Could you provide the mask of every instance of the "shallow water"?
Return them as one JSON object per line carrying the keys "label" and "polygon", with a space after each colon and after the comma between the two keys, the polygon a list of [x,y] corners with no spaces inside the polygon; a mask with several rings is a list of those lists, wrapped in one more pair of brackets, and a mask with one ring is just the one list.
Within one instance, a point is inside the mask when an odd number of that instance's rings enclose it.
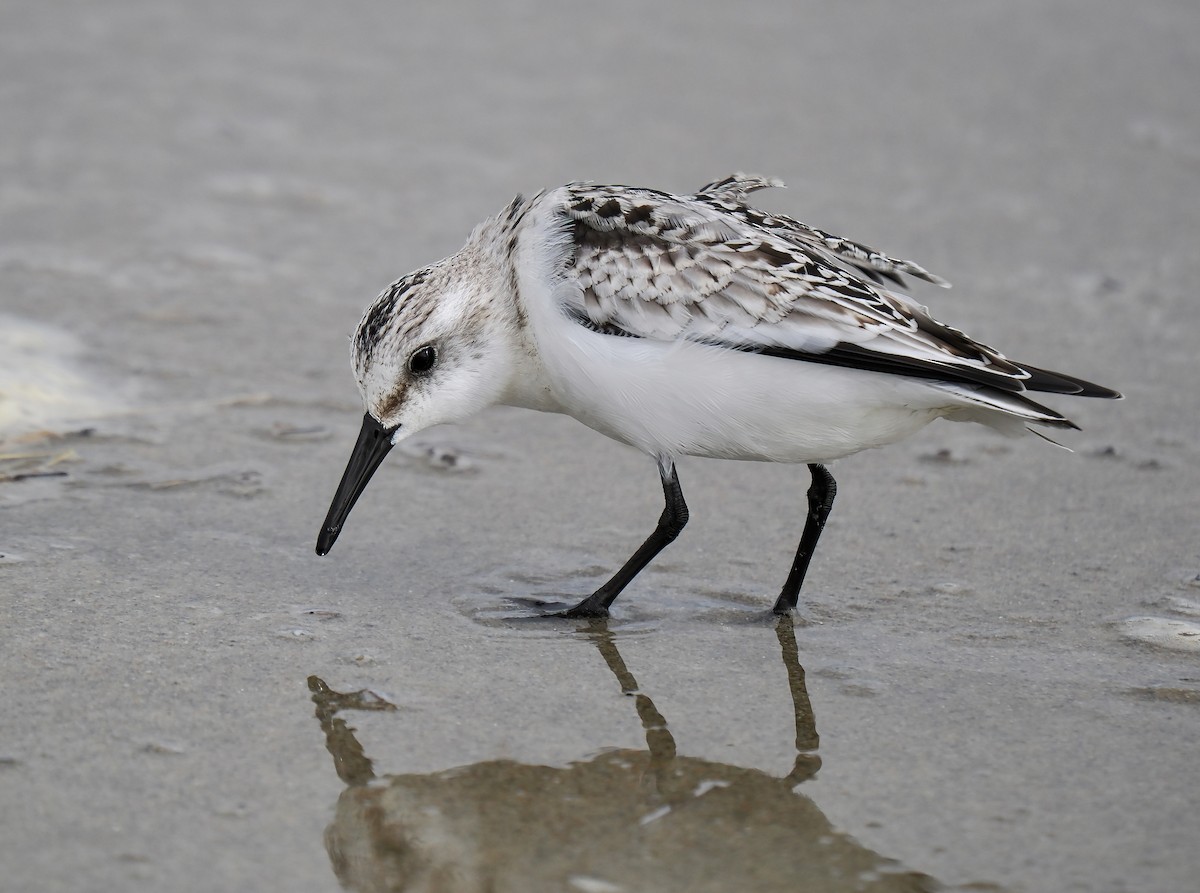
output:
{"label": "shallow water", "polygon": [[326,835],[326,845],[339,880],[349,889],[379,889],[395,883],[415,890],[447,885],[457,890],[709,890],[781,890],[803,877],[806,890],[908,891],[941,889],[930,877],[906,870],[835,828],[801,789],[821,767],[818,735],[790,617],[774,621],[780,650],[795,730],[795,758],[786,772],[772,773],[684,755],[650,695],[640,689],[617,645],[628,633],[614,634],[606,621],[594,621],[577,631],[594,645],[641,724],[646,748],[607,749],[563,766],[526,765],[509,759],[496,759],[434,773],[379,776],[343,715],[353,710],[396,709],[373,693],[338,694],[315,676],[308,681],[337,774],[346,786]]}
{"label": "shallow water", "polygon": [[[1197,400],[1197,133],[1193,111],[1198,21],[1180,4],[1057,4],[1011,16],[1009,4],[977,3],[948,17],[942,4],[762,8],[770,27],[724,5],[421,9],[374,3],[173,6],[121,0],[104,4],[43,4],[5,13],[0,44],[0,139],[0,668],[8,684],[0,733],[0,868],[5,890],[451,889],[836,889],[1185,890],[1200,871],[1195,744],[1200,728]],[[393,450],[326,559],[312,545],[359,424],[345,341],[365,303],[395,276],[455,249],[472,225],[518,192],[585,177],[687,190],[738,167],[783,176],[794,188],[763,203],[918,261],[957,283],[953,292],[920,291],[937,315],[1018,357],[1122,388],[1124,403],[1053,400],[1085,429],[1065,439],[1075,454],[940,423],[906,443],[837,463],[839,493],[793,627],[765,616],[787,570],[805,513],[805,469],[694,460],[679,466],[693,521],[596,627],[529,618],[528,599],[569,603],[588,593],[643,540],[662,508],[654,464],[568,420],[500,408]]]}

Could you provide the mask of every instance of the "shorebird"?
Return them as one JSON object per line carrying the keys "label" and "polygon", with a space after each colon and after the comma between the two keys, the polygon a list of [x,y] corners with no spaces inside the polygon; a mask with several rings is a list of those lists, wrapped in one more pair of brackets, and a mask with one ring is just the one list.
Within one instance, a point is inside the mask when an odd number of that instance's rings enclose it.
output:
{"label": "shorebird", "polygon": [[906,437],[936,419],[979,422],[1013,435],[1033,426],[1077,428],[1068,418],[1028,397],[1030,392],[1119,399],[1116,390],[1015,361],[932,317],[927,308],[898,291],[906,276],[943,286],[948,283],[919,266],[792,219],[750,207],[747,195],[781,181],[736,173],[685,196],[644,188],[573,183],[512,201],[503,212],[479,225],[459,253],[398,279],[369,306],[352,339],[352,363],[366,410],[359,436],[317,541],[317,554],[327,554],[374,471],[397,442],[431,426],[462,419],[490,405],[503,404],[571,415],[594,430],[646,453],[657,463],[666,505],[653,532],[609,581],[563,614],[570,617],[603,616],[624,588],[686,526],[688,511],[675,467],[678,457],[693,456],[807,464],[811,475],[807,516],[797,553],[773,609],[782,615],[796,607],[803,580],[834,500],[837,484],[824,463]]}

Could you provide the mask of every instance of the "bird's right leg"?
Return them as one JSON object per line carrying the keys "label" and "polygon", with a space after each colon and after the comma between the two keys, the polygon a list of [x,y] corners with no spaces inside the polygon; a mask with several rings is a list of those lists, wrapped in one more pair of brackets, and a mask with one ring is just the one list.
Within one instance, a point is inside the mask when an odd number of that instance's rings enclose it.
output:
{"label": "bird's right leg", "polygon": [[688,521],[689,515],[673,462],[663,456],[658,463],[664,494],[665,506],[654,531],[609,581],[577,605],[562,615],[571,618],[607,616],[609,607],[622,591],[645,566],[664,548],[677,537]]}

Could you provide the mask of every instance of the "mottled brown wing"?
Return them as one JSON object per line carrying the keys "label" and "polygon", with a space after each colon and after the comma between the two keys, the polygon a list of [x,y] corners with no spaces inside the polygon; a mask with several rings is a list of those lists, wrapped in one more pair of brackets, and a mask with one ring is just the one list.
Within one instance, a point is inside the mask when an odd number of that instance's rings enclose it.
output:
{"label": "mottled brown wing", "polygon": [[743,204],[746,192],[772,183],[758,178],[735,177],[712,184],[696,196],[677,196],[646,189],[573,185],[561,212],[574,222],[574,250],[570,271],[580,286],[578,305],[565,308],[579,321],[597,330],[660,340],[686,339],[782,357],[1021,391],[1030,374],[994,350],[933,319],[922,306],[865,278],[857,268],[864,262],[887,274],[907,273],[935,280],[921,268],[784,218],[766,215]]}

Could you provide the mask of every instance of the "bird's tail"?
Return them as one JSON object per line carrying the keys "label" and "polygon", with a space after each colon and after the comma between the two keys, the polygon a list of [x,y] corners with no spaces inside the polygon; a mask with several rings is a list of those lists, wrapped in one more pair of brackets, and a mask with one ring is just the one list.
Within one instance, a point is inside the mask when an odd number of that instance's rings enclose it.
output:
{"label": "bird's tail", "polygon": [[979,422],[1010,436],[1018,436],[1029,430],[1056,445],[1062,446],[1029,426],[1030,425],[1079,430],[1079,426],[1058,412],[1026,396],[1028,391],[1109,399],[1121,399],[1122,395],[1115,390],[1068,375],[1022,364],[1015,364],[1028,376],[1021,381],[1025,388],[1024,393],[989,387],[985,385],[946,382],[936,384],[939,388],[955,395],[963,401],[962,405],[950,410],[947,417],[954,420]]}
{"label": "bird's tail", "polygon": [[1021,394],[979,386],[951,383],[939,383],[937,387],[958,397],[962,404],[951,409],[946,416],[949,420],[978,422],[1009,436],[1022,435],[1030,424],[1055,428],[1080,430],[1076,424],[1058,412]]}

